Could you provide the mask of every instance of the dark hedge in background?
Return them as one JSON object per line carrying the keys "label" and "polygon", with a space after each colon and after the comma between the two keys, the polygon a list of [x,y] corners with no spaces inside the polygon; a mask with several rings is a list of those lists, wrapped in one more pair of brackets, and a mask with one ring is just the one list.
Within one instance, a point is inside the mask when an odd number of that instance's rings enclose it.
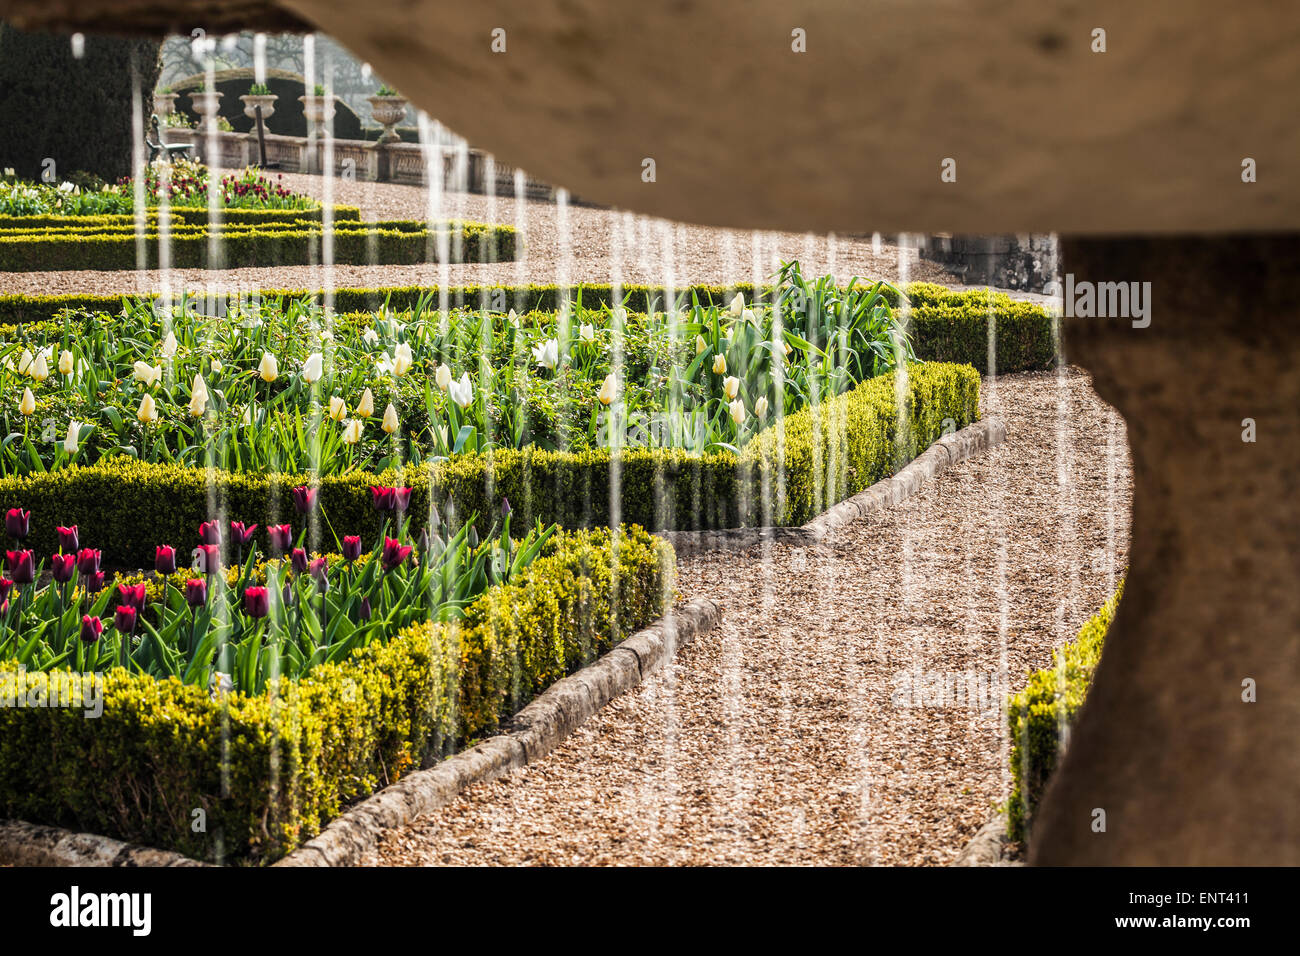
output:
{"label": "dark hedge in background", "polygon": [[0,168],[13,167],[20,178],[40,179],[43,161],[52,157],[60,181],[76,171],[83,170],[112,181],[130,174],[132,153],[132,64],[142,90],[152,91],[158,76],[158,41],[86,35],[83,58],[74,59],[68,35],[25,33],[0,22]]}

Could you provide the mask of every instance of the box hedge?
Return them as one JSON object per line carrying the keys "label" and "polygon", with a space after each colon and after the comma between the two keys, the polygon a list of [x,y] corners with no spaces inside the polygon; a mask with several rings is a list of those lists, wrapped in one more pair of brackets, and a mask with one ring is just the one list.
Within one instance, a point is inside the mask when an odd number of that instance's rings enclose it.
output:
{"label": "box hedge", "polygon": [[[676,575],[670,546],[630,527],[613,542],[605,530],[562,535],[513,582],[485,592],[459,622],[415,625],[385,643],[372,643],[341,664],[321,666],[297,683],[284,682],[275,695],[228,694],[214,700],[205,689],[115,670],[104,675],[102,716],[88,719],[81,708],[0,706],[0,815],[94,832],[219,862],[253,864],[272,862],[311,836],[358,798],[488,732],[550,683],[588,662],[661,614]],[[0,665],[0,689],[47,687],[49,674],[15,672],[13,665]]]}
{"label": "box hedge", "polygon": [[[169,235],[168,249],[172,268],[240,268],[273,265],[307,265],[321,258],[322,230],[319,223],[304,221],[271,223],[258,226],[243,224],[224,226],[218,234],[219,260],[210,261],[212,239],[204,226],[183,225]],[[137,268],[138,241],[133,231],[110,225],[103,231],[86,234],[76,231],[0,232],[0,272],[67,270],[129,271]],[[449,230],[429,230],[424,223],[411,222],[352,223],[344,220],[332,228],[333,261],[338,264],[417,264],[436,260],[439,234]],[[458,261],[512,260],[518,252],[517,232],[511,226],[461,222],[447,224],[459,241],[450,244]],[[160,247],[159,234],[154,230],[142,236],[146,268],[158,267]]]}
{"label": "box hedge", "polygon": [[[116,227],[135,228],[135,216],[130,214],[109,214],[76,216],[45,214],[41,215],[0,215],[0,230],[58,230],[80,226],[103,228]],[[306,221],[321,222],[324,208],[318,205],[314,208],[298,209],[223,208],[219,212],[219,221],[226,226],[244,225],[255,226]],[[189,225],[206,226],[209,221],[209,209],[205,206],[173,206],[168,209],[173,226]],[[361,218],[359,206],[334,205],[333,218],[335,222],[359,222]],[[155,224],[159,217],[158,207],[154,206],[146,211],[146,223]]]}
{"label": "box hedge", "polygon": [[[724,451],[694,457],[680,450],[631,449],[618,453],[618,519],[653,529],[693,530],[774,524],[801,525],[831,505],[889,475],[948,430],[978,419],[980,378],[971,367],[928,362],[909,368],[905,419],[911,426],[900,437],[893,375],[868,380],[830,402],[785,417],[783,434],[770,427],[736,454]],[[104,550],[106,563],[115,566],[148,566],[157,544],[173,544],[187,551],[197,542],[197,526],[214,514],[265,526],[292,518],[291,488],[309,482],[307,476],[228,472],[118,459],[48,473],[0,478],[0,509],[19,507],[32,512],[32,535],[26,543],[42,555],[54,552],[56,525],[79,525],[82,542]],[[425,516],[431,503],[444,514],[450,506],[459,521],[478,514],[481,533],[488,532],[506,496],[522,521],[556,522],[567,529],[611,524],[610,451],[554,452],[531,448],[469,455],[380,475],[357,472],[319,480],[325,545],[333,546],[329,534],[378,534],[381,517],[371,508],[370,484],[412,486],[411,515]]]}
{"label": "box hedge", "polygon": [[[909,327],[918,359],[971,365],[983,374],[988,372],[989,322],[993,322],[996,344],[996,371],[1004,373],[1055,368],[1057,360],[1052,317],[1038,305],[979,290],[955,292],[930,283],[911,283],[905,290],[910,302]],[[447,298],[453,307],[554,310],[561,301],[579,302],[589,309],[608,305],[613,299],[610,285],[559,286],[534,284],[526,286],[467,285],[447,288]],[[122,295],[76,295],[32,296],[13,294],[0,296],[0,335],[12,335],[19,325],[48,320],[64,307],[114,313],[122,309]],[[437,287],[397,287],[389,288],[340,288],[330,293],[335,311],[343,313],[374,311],[386,305],[396,311],[412,310],[424,295],[439,296]],[[724,305],[738,292],[750,300],[768,301],[772,287],[741,284],[733,286],[699,285],[678,289],[674,294],[696,295],[703,304]],[[630,285],[621,288],[632,313],[663,305],[663,287]],[[280,289],[249,293],[267,299],[312,296],[320,300],[324,294],[318,291]]]}
{"label": "box hedge", "polygon": [[1011,743],[1010,753],[1012,792],[1007,806],[1008,838],[1021,843],[1028,838],[1033,815],[1040,802],[1063,749],[1063,736],[1082,705],[1101,654],[1104,639],[1118,607],[1123,589],[1122,583],[1120,588],[1082,628],[1077,637],[1054,653],[1054,666],[1032,673],[1024,690],[1009,697],[1007,717]]}

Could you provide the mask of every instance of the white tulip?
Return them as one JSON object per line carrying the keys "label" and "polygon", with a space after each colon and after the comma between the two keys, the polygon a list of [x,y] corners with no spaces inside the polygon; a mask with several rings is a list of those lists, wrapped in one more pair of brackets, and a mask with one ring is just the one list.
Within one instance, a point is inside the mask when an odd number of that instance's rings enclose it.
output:
{"label": "white tulip", "polygon": [[189,414],[194,417],[199,417],[203,415],[206,409],[207,403],[207,396],[203,394],[194,394],[192,397],[188,407]]}
{"label": "white tulip", "polygon": [[520,320],[514,308],[510,309],[507,317],[509,324],[517,329],[520,327]]}
{"label": "white tulip", "polygon": [[474,400],[473,386],[466,371],[458,381],[451,382],[448,387],[449,396],[462,408],[467,408]]}
{"label": "white tulip", "polygon": [[25,375],[30,374],[31,369],[34,361],[34,357],[30,350],[24,349],[19,357],[18,366],[18,372]]}
{"label": "white tulip", "polygon": [[70,350],[63,350],[60,354],[58,365],[58,371],[65,376],[72,374],[74,367],[74,357]]}
{"label": "white tulip", "polygon": [[744,421],[746,414],[746,410],[742,400],[737,399],[730,402],[728,406],[733,421],[738,425]]}
{"label": "white tulip", "polygon": [[133,374],[135,379],[147,386],[151,386],[160,380],[162,373],[161,366],[151,366],[142,361],[136,361],[133,366]]}
{"label": "white tulip", "polygon": [[738,293],[731,302],[729,308],[730,314],[734,317],[739,317],[743,315],[745,308],[745,302],[742,294]]}
{"label": "white tulip", "polygon": [[70,421],[63,445],[64,451],[71,455],[77,452],[79,445],[79,438],[80,424],[75,421]]}
{"label": "white tulip", "polygon": [[372,347],[379,342],[379,336],[374,328],[367,328],[365,332],[362,335],[362,340]]}
{"label": "white tulip", "polygon": [[193,398],[201,397],[205,403],[208,398],[208,390],[201,373],[195,375],[192,383],[191,394]]}
{"label": "white tulip", "polygon": [[268,352],[264,352],[258,367],[258,372],[261,378],[268,383],[274,382],[278,376],[278,362],[275,356]]}
{"label": "white tulip", "polygon": [[750,309],[747,308],[743,310],[742,317],[742,321],[750,323],[756,323],[756,317],[754,312]]}
{"label": "white tulip", "polygon": [[399,429],[399,422],[397,412],[393,404],[389,403],[386,408],[381,426],[384,432],[390,435]]}
{"label": "white tulip", "polygon": [[151,394],[146,393],[143,398],[137,412],[137,418],[143,423],[147,425],[157,420],[158,416],[155,403]]}
{"label": "white tulip", "polygon": [[727,370],[725,356],[721,354],[717,354],[714,359],[712,370],[715,374],[725,374]]}
{"label": "white tulip", "polygon": [[34,395],[29,387],[25,388],[19,404],[19,410],[25,416],[29,416],[34,413],[36,406]]}
{"label": "white tulip", "polygon": [[446,391],[452,381],[452,377],[449,366],[445,364],[440,364],[435,371],[435,381],[437,385],[441,390]]}
{"label": "white tulip", "polygon": [[329,401],[329,417],[337,422],[343,420],[347,414],[347,407],[344,399],[338,396],[332,396]]}
{"label": "white tulip", "polygon": [[366,419],[374,413],[374,398],[371,389],[367,387],[364,391],[361,399],[356,408],[356,414]]}
{"label": "white tulip", "polygon": [[402,343],[397,345],[394,351],[394,356],[392,364],[394,374],[398,377],[402,377],[409,371],[413,364],[413,358],[412,351],[409,345],[405,343]]}
{"label": "white tulip", "polygon": [[169,359],[175,355],[178,345],[174,332],[169,331],[163,342],[161,350],[161,355],[165,358]]}
{"label": "white tulip", "polygon": [[769,406],[768,399],[764,396],[760,396],[755,403],[754,410],[756,416],[760,419],[765,419]]}
{"label": "white tulip", "polygon": [[707,343],[702,335],[697,335],[695,344],[696,346],[696,354],[697,356],[703,353],[708,347]]}
{"label": "white tulip", "polygon": [[558,350],[558,341],[550,338],[532,349],[534,359],[539,365],[551,370],[555,369],[559,361]]}
{"label": "white tulip", "polygon": [[302,373],[303,380],[308,384],[312,384],[319,380],[323,375],[323,354],[319,353],[312,353],[305,362]]}
{"label": "white tulip", "polygon": [[734,399],[737,397],[740,385],[739,379],[733,376],[730,376],[723,380],[723,389],[728,399]]}
{"label": "white tulip", "polygon": [[223,364],[220,360],[213,358],[210,365],[212,372],[217,373],[221,372],[223,368]]}
{"label": "white tulip", "polygon": [[45,354],[43,352],[36,355],[30,374],[33,379],[39,382],[44,382],[49,376],[49,369],[47,363]]}
{"label": "white tulip", "polygon": [[353,419],[348,422],[344,428],[342,436],[342,440],[346,444],[352,445],[358,443],[362,437],[363,423],[360,419]]}
{"label": "white tulip", "polygon": [[594,332],[594,326],[591,324],[581,324],[579,336],[581,341],[588,343],[594,342],[595,337]]}
{"label": "white tulip", "polygon": [[611,404],[617,396],[617,382],[615,374],[611,373],[605,378],[597,397],[602,404],[607,406]]}

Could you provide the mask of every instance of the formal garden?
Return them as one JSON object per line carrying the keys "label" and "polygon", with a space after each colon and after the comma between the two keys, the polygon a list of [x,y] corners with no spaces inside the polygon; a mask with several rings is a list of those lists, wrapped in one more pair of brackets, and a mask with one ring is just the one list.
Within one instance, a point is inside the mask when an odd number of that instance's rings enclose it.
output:
{"label": "formal garden", "polygon": [[[1057,481],[1045,461],[1005,465],[993,447],[1022,426],[1071,455],[1070,416],[1097,430],[1106,419],[1085,384],[1061,365],[1059,322],[1040,302],[985,288],[829,269],[797,255],[764,255],[763,273],[662,283],[615,278],[597,258],[567,279],[533,264],[544,239],[500,204],[496,221],[454,216],[441,186],[388,184],[389,194],[433,211],[423,218],[375,218],[362,184],[250,165],[226,168],[165,147],[123,177],[71,169],[54,180],[9,164],[0,149],[0,498],[6,551],[0,596],[0,817],[230,865],[272,865],[392,793],[449,766],[459,788],[545,757],[533,749],[546,719],[547,751],[605,702],[669,666],[685,681],[696,657],[672,663],[675,632],[767,634],[751,617],[786,583],[878,576],[899,602],[986,604],[999,552],[1005,593],[1007,537],[1074,552],[1082,545],[1015,517],[994,545],[981,516],[1005,507],[995,466],[1035,489]],[[1033,618],[991,685],[996,701],[973,710],[987,760],[965,803],[935,797],[950,821],[928,844],[925,826],[882,841],[874,852],[885,862],[950,862],[991,815],[1016,852],[1081,703],[1118,597],[1125,529],[1111,525],[1104,574],[1098,526],[1073,531],[1090,542],[1088,578],[1054,620]],[[916,623],[887,617],[884,601],[846,611],[806,595],[781,641],[833,625],[853,644],[880,619],[892,641]],[[951,675],[997,668],[956,655],[891,714],[904,730],[951,688]],[[840,697],[872,709],[894,691],[912,653],[866,660],[867,675]],[[329,266],[429,266],[423,284],[327,285]],[[954,542],[979,540],[955,584],[924,562]],[[376,83],[381,145],[404,118],[405,99]],[[1123,448],[1112,423],[1111,476],[1079,478],[1124,500]],[[241,269],[307,267],[281,285],[248,286]],[[251,137],[276,96],[254,84],[243,98],[258,107]],[[510,270],[483,282],[454,270],[484,264]],[[455,831],[424,819],[429,846]],[[873,569],[825,554],[875,554]],[[196,127],[184,116],[162,124],[162,136]],[[959,635],[967,625],[947,616],[931,629]],[[874,771],[905,771],[907,752]]]}

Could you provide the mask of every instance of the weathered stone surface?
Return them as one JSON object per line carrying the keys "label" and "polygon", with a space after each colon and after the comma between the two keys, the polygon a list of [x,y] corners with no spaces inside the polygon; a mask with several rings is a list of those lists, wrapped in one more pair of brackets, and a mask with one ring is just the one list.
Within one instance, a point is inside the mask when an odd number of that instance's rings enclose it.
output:
{"label": "weathered stone surface", "polygon": [[205,864],[176,853],[130,844],[108,837],[11,820],[0,821],[0,865],[73,867],[82,866],[201,866]]}
{"label": "weathered stone surface", "polygon": [[[1134,479],[1132,536],[1126,589],[1071,742],[1032,826],[1030,861],[1043,864],[1212,865],[1300,865],[1300,440],[1300,328],[1295,319],[1300,237],[1289,235],[1221,239],[1066,240],[1063,264],[1080,281],[1151,281],[1150,327],[1134,329],[1130,321],[1078,320],[1068,326],[1068,353],[1093,373],[1095,390],[1127,420]],[[1243,703],[1243,680],[1257,682],[1258,703]],[[1242,441],[1245,418],[1257,423],[1257,442]],[[1105,833],[1093,832],[1095,810],[1105,810]]]}

